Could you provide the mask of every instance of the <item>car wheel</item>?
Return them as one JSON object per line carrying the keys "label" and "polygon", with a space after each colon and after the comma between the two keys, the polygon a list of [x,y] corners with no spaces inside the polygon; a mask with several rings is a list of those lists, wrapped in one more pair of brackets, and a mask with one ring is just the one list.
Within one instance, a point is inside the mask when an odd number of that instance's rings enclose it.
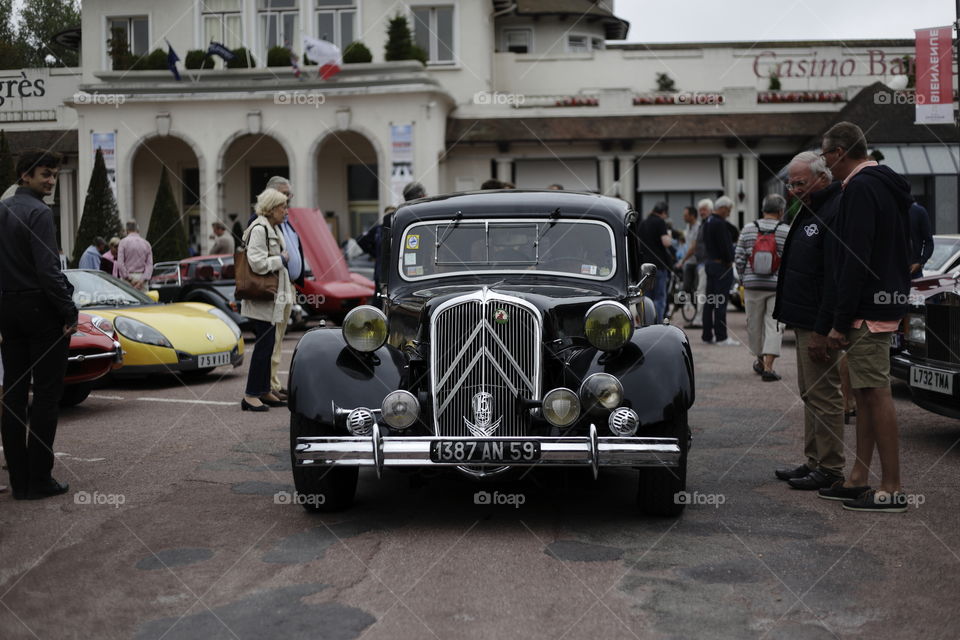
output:
{"label": "car wheel", "polygon": [[680,496],[686,490],[687,458],[690,441],[690,431],[687,421],[687,412],[683,411],[669,431],[668,437],[678,437],[680,446],[680,461],[678,467],[651,467],[639,469],[638,495],[637,500],[640,511],[647,515],[673,517],[681,514],[687,502]]}
{"label": "car wheel", "polygon": [[68,407],[75,406],[83,402],[88,396],[92,389],[92,384],[87,383],[68,385],[64,386],[60,402],[60,407]]}
{"label": "car wheel", "polygon": [[291,461],[297,500],[305,510],[312,512],[325,512],[341,510],[350,507],[354,501],[358,479],[358,467],[319,465],[308,467],[297,466],[294,453],[297,437],[328,435],[332,430],[295,412],[291,412],[290,432],[291,440]]}

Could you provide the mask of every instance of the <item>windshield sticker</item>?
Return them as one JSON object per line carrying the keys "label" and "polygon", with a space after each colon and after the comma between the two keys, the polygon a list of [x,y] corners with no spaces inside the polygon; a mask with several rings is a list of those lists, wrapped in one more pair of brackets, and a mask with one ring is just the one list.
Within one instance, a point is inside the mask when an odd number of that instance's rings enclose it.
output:
{"label": "windshield sticker", "polygon": [[423,266],[407,266],[407,276],[412,277],[418,276],[422,276],[424,272]]}
{"label": "windshield sticker", "polygon": [[581,264],[581,275],[596,275],[598,267],[595,265]]}
{"label": "windshield sticker", "polygon": [[599,270],[599,275],[604,277],[609,275],[610,273],[610,268],[608,267],[601,267]]}
{"label": "windshield sticker", "polygon": [[405,248],[409,250],[418,250],[420,243],[420,235],[408,235],[406,238]]}
{"label": "windshield sticker", "polygon": [[413,253],[404,253],[404,265],[416,265],[417,259],[417,254]]}

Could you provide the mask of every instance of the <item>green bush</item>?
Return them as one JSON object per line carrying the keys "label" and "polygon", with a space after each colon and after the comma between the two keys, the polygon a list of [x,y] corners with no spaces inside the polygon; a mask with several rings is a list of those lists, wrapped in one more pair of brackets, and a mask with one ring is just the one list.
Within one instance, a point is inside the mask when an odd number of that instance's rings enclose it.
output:
{"label": "green bush", "polygon": [[208,58],[204,50],[191,50],[187,52],[184,62],[185,69],[196,69],[213,68],[214,64],[213,60]]}
{"label": "green bush", "polygon": [[291,66],[291,51],[285,47],[277,46],[270,49],[267,53],[267,67],[278,67]]}
{"label": "green bush", "polygon": [[388,40],[385,46],[385,54],[384,59],[388,61],[407,60],[419,60],[426,65],[427,53],[414,43],[406,17],[398,15],[389,21],[388,30]]}
{"label": "green bush", "polygon": [[360,41],[353,41],[343,52],[343,63],[367,63],[372,62],[372,54],[368,48]]}
{"label": "green bush", "polygon": [[[231,69],[238,68],[248,68],[247,59],[247,50],[243,46],[234,50],[232,50],[235,56],[233,60],[226,62],[226,67]],[[253,55],[249,53],[249,67],[251,68],[256,67],[256,61]]]}
{"label": "green bush", "polygon": [[137,68],[148,70],[168,70],[168,53],[162,49],[158,48],[143,57],[143,66]]}

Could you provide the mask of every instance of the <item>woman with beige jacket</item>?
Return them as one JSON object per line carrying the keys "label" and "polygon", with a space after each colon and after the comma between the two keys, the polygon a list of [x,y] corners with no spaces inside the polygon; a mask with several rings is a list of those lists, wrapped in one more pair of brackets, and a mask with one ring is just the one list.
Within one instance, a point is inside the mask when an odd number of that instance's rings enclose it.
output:
{"label": "woman with beige jacket", "polygon": [[271,359],[278,324],[288,322],[294,295],[286,267],[288,258],[282,233],[277,227],[284,219],[287,213],[287,196],[274,189],[267,189],[257,197],[256,212],[257,216],[244,233],[242,240],[246,247],[246,256],[251,269],[256,274],[278,273],[278,290],[274,300],[241,300],[241,314],[251,320],[256,338],[250,361],[245,396],[240,403],[243,411],[268,411],[270,406],[286,406],[284,402],[271,393],[270,381]]}

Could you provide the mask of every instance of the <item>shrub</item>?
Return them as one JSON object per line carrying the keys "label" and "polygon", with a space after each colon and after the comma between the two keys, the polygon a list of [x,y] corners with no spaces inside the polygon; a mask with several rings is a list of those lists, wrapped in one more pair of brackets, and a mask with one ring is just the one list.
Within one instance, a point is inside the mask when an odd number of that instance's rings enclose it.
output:
{"label": "shrub", "polygon": [[[226,67],[231,69],[236,68],[248,68],[247,58],[248,54],[246,48],[242,47],[232,50],[235,56],[233,60],[226,62]],[[249,68],[256,67],[256,61],[253,55],[249,53]]]}
{"label": "shrub", "polygon": [[343,52],[343,63],[367,63],[372,62],[372,54],[368,48],[360,41],[353,41]]}
{"label": "shrub", "polygon": [[267,53],[267,67],[278,67],[291,66],[291,51],[285,47],[277,46],[270,49]]}
{"label": "shrub", "polygon": [[148,70],[168,70],[168,53],[162,49],[157,48],[142,58],[142,66],[138,66],[139,69]]}
{"label": "shrub", "polygon": [[187,52],[184,62],[185,69],[197,69],[212,68],[214,65],[213,60],[209,59],[204,50],[191,50]]}
{"label": "shrub", "polygon": [[426,65],[427,53],[413,42],[412,35],[406,17],[398,15],[390,20],[388,28],[388,40],[385,46],[385,60],[389,61],[402,60],[419,60]]}

